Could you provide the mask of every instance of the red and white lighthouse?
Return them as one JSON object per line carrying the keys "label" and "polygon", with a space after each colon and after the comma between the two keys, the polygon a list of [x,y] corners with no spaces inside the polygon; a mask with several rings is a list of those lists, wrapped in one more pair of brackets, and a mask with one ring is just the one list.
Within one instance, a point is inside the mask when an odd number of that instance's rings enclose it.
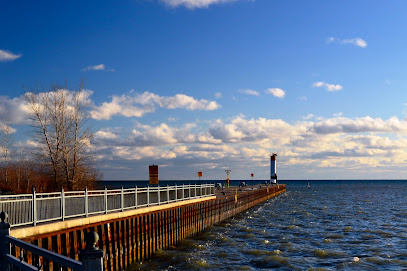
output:
{"label": "red and white lighthouse", "polygon": [[277,176],[276,163],[277,155],[276,153],[272,153],[270,156],[271,159],[270,164],[270,183],[275,184],[277,183]]}

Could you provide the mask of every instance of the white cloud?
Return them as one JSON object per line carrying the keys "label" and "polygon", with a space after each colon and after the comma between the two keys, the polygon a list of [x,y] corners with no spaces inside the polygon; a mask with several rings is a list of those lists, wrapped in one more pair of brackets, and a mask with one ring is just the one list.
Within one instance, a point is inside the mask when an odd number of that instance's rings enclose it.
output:
{"label": "white cloud", "polygon": [[16,129],[12,127],[7,123],[2,122],[1,124],[0,122],[0,132],[4,133],[5,134],[12,134],[17,132],[17,130]]}
{"label": "white cloud", "polygon": [[341,117],[337,117],[325,120],[309,125],[308,130],[318,134],[345,133],[355,133],[378,132],[407,132],[407,120],[400,120],[396,117],[393,117],[387,120],[384,120],[380,118],[375,119],[368,116],[366,117],[352,119]]}
{"label": "white cloud", "polygon": [[302,117],[302,119],[307,120],[311,119],[315,116],[314,115],[310,113],[310,114],[307,115]]}
{"label": "white cloud", "polygon": [[13,61],[21,57],[22,56],[21,54],[19,55],[13,53],[9,51],[4,50],[0,50],[0,62],[4,62]]}
{"label": "white cloud", "polygon": [[104,71],[113,72],[116,70],[112,69],[107,69],[105,64],[98,64],[100,65],[95,65],[91,66],[93,65],[87,67],[81,70],[84,71]]}
{"label": "white cloud", "polygon": [[[14,124],[26,124],[30,122],[29,116],[32,113],[27,103],[26,99],[24,95],[17,97],[11,99],[5,96],[0,96],[0,122],[4,122]],[[81,93],[80,99],[84,101],[87,105],[91,103],[90,97],[93,91],[87,90],[83,90]],[[65,96],[70,103],[73,99],[73,91],[61,89],[57,91],[63,91]],[[55,92],[49,92],[48,95],[53,95]],[[40,93],[36,95],[44,96],[44,93]]]}
{"label": "white cloud", "polygon": [[184,6],[190,9],[199,8],[206,8],[213,4],[227,3],[230,2],[237,1],[235,0],[161,0],[161,2],[162,2],[169,6],[173,7]]}
{"label": "white cloud", "polygon": [[155,127],[150,126],[146,125],[139,125],[140,130],[136,129],[132,130],[133,136],[134,144],[140,146],[153,146],[168,145],[176,143],[178,141],[174,138],[177,130],[173,128],[164,123],[163,123]]}
{"label": "white cloud", "polygon": [[10,98],[4,96],[0,96],[0,121],[13,124],[23,124],[28,123],[28,117],[30,112],[26,104],[26,100],[22,96],[10,99]]}
{"label": "white cloud", "polygon": [[118,135],[111,131],[107,130],[100,130],[95,133],[95,137],[99,139],[100,140],[113,140],[118,138]]}
{"label": "white cloud", "polygon": [[285,91],[279,88],[270,88],[265,91],[267,94],[271,94],[276,97],[281,98],[283,98],[285,95]]}
{"label": "white cloud", "polygon": [[222,98],[222,93],[221,92],[217,92],[216,94],[215,92],[215,98],[218,99]]}
{"label": "white cloud", "polygon": [[327,39],[327,43],[331,43],[335,41],[335,38],[333,37],[331,37]]}
{"label": "white cloud", "polygon": [[327,43],[334,43],[345,44],[349,44],[354,45],[358,47],[365,48],[367,47],[367,42],[364,40],[360,38],[344,39],[339,39],[332,37],[331,37],[327,39]]}
{"label": "white cloud", "polygon": [[100,120],[105,119],[110,119],[112,116],[119,115],[127,117],[141,117],[147,113],[154,112],[157,106],[162,108],[171,109],[176,109],[180,108],[192,111],[195,110],[201,110],[210,111],[218,109],[222,106],[214,101],[210,101],[203,99],[198,100],[192,97],[182,94],[177,94],[171,97],[160,96],[156,94],[147,91],[140,94],[131,95],[113,96],[112,101],[110,102],[105,102],[100,106],[95,106],[91,112],[92,118]]}
{"label": "white cloud", "polygon": [[341,90],[343,87],[341,85],[337,84],[331,84],[320,81],[318,82],[316,82],[311,86],[316,87],[325,87],[326,90],[331,91],[329,92],[337,91]]}
{"label": "white cloud", "polygon": [[250,95],[257,96],[259,95],[259,92],[251,89],[246,89],[242,90],[239,90],[239,93]]}
{"label": "white cloud", "polygon": [[345,44],[350,44],[363,48],[367,47],[367,42],[360,38],[355,38],[351,39],[346,39],[341,42]]}

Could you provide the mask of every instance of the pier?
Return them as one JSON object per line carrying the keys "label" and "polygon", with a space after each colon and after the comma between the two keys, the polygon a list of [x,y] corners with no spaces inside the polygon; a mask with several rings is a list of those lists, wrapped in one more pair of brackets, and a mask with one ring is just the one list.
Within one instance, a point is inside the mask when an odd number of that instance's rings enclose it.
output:
{"label": "pier", "polygon": [[[125,192],[122,188],[119,197],[122,206],[115,211],[101,210],[92,214],[82,214],[79,218],[61,219],[57,214],[58,221],[50,221],[38,224],[11,228],[10,232],[11,236],[40,248],[59,254],[78,262],[83,260],[79,252],[85,249],[85,236],[91,232],[96,232],[99,236],[97,246],[104,255],[101,260],[101,266],[103,270],[112,271],[124,270],[133,263],[143,261],[152,257],[155,251],[159,249],[169,249],[175,246],[183,239],[197,234],[210,226],[223,221],[260,203],[285,192],[285,185],[233,187],[215,191],[213,184],[211,187],[191,188],[162,189],[151,193],[156,193],[155,201],[150,201],[151,194],[143,197],[149,203],[139,208],[131,207],[125,208]],[[60,264],[16,244],[12,244],[9,248],[12,256],[34,266],[42,266],[43,270],[60,270]],[[134,193],[126,191],[128,198],[140,200],[140,191]],[[104,207],[108,204],[108,193],[104,191],[99,197],[104,199]],[[164,200],[160,200],[163,196]]]}

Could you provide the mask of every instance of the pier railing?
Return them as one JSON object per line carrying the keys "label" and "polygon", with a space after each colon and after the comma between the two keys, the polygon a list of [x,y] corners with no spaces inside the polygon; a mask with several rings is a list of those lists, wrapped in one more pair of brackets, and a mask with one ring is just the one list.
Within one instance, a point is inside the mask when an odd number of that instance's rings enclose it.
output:
{"label": "pier railing", "polygon": [[180,185],[160,187],[138,187],[126,189],[123,188],[110,190],[106,189],[100,190],[68,191],[61,190],[60,192],[44,193],[37,193],[34,189],[32,194],[24,194],[0,196],[0,212],[3,211],[9,214],[9,222],[12,227],[27,225],[37,225],[37,223],[54,221],[77,217],[85,217],[96,214],[106,214],[110,212],[120,211],[170,203],[185,200],[213,196],[215,192],[215,188],[213,184],[194,184],[192,185]]}
{"label": "pier railing", "polygon": [[[9,271],[22,271],[57,270],[65,270],[82,271],[103,271],[103,262],[104,252],[95,246],[99,239],[98,233],[93,232],[88,232],[86,239],[86,245],[85,249],[81,251],[81,262],[70,258],[10,236],[10,224],[5,222],[7,218],[7,214],[1,211],[0,216],[0,270]],[[13,256],[11,252],[12,246],[15,252],[15,256],[18,252],[18,257]]]}

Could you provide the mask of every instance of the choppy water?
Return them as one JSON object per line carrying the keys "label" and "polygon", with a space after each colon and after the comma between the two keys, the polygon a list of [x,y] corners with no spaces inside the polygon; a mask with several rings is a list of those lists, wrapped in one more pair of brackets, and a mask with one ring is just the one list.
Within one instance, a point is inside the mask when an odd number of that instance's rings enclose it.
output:
{"label": "choppy water", "polygon": [[253,208],[219,225],[211,227],[197,237],[184,240],[176,249],[165,251],[159,251],[153,259],[133,266],[131,270],[308,270],[407,270],[407,181],[326,181],[310,182],[312,188],[307,188],[307,182],[287,182],[287,193]]}

